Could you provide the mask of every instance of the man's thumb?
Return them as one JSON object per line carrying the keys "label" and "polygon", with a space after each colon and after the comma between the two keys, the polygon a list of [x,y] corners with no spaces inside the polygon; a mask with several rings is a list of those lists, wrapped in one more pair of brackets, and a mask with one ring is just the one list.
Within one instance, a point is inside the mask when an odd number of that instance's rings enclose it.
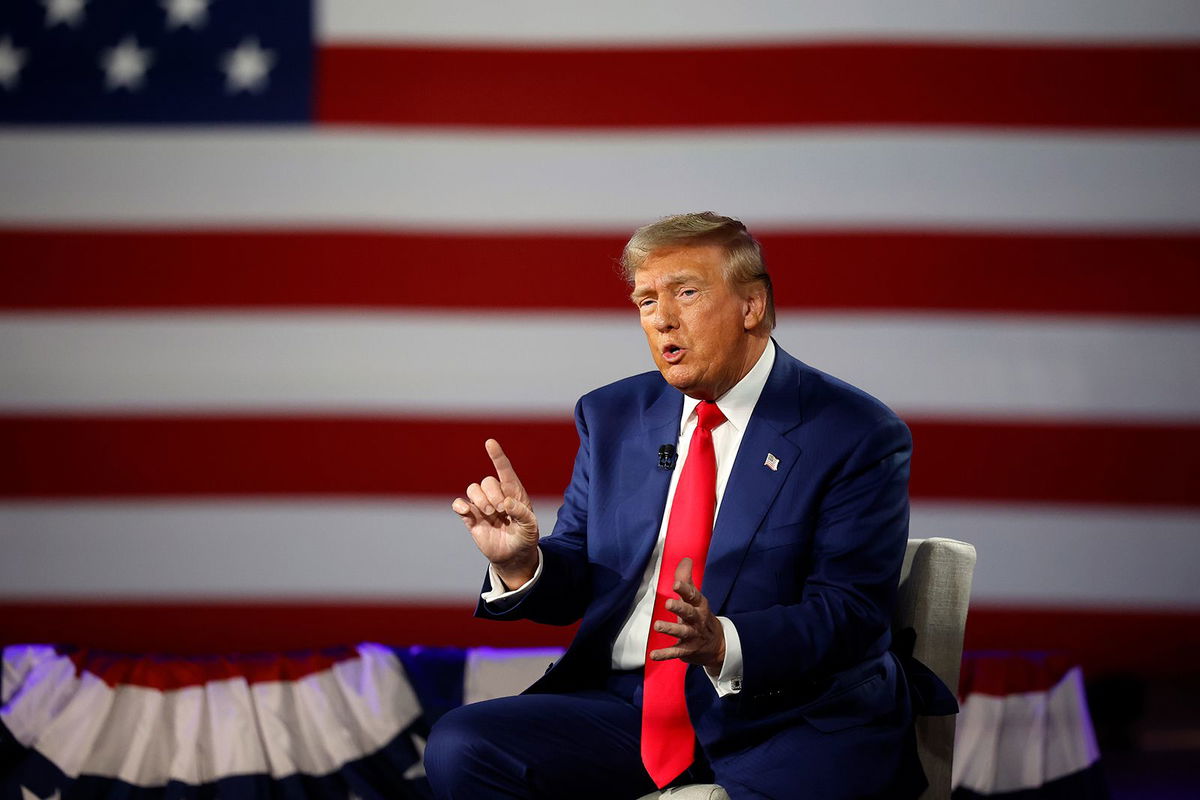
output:
{"label": "man's thumb", "polygon": [[692,572],[693,562],[690,557],[684,557],[679,561],[675,571],[674,577],[676,582],[682,586],[692,582]]}
{"label": "man's thumb", "polygon": [[532,532],[537,530],[537,524],[536,517],[532,509],[526,504],[514,498],[510,497],[504,500],[503,505],[503,510],[519,525],[526,530]]}

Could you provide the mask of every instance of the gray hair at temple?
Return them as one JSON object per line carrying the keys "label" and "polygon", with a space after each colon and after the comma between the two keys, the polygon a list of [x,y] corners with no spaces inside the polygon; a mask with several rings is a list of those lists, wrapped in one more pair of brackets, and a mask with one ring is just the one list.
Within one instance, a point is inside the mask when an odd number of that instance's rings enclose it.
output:
{"label": "gray hair at temple", "polygon": [[759,243],[749,233],[745,225],[738,220],[708,212],[669,216],[638,229],[625,245],[619,262],[627,282],[632,286],[635,282],[636,273],[649,255],[658,250],[671,247],[717,245],[723,248],[726,255],[725,276],[733,285],[742,287],[759,282],[765,289],[766,295],[764,322],[768,330],[774,330],[776,322],[772,283],[763,260]]}

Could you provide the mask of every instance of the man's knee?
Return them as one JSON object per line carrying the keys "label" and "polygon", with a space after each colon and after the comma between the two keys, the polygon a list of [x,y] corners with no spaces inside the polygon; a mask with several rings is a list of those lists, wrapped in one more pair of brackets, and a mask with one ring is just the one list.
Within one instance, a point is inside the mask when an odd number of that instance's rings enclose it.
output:
{"label": "man's knee", "polygon": [[456,708],[446,714],[434,725],[427,741],[424,756],[425,767],[432,780],[434,773],[440,773],[443,766],[452,769],[454,760],[464,751],[464,743],[470,739],[470,730],[465,724],[461,724],[455,720],[462,708]]}
{"label": "man's knee", "polygon": [[433,727],[424,754],[426,771],[432,781],[438,776],[449,776],[461,772],[459,768],[463,763],[473,761],[477,756],[477,740],[481,735],[477,725],[472,724],[471,706],[463,706],[452,710],[442,717]]}
{"label": "man's knee", "polygon": [[484,786],[496,789],[511,781],[519,782],[519,776],[512,773],[513,763],[495,744],[496,736],[495,720],[487,721],[484,709],[477,705],[466,705],[450,711],[433,726],[424,754],[425,769],[430,783],[439,797],[472,797],[472,791]]}

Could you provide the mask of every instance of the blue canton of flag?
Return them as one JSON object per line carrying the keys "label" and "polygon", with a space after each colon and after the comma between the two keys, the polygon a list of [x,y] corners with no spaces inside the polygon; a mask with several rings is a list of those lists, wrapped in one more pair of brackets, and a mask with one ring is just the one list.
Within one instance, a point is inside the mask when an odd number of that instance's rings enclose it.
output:
{"label": "blue canton of flag", "polygon": [[0,122],[71,123],[307,122],[312,118],[314,53],[311,4],[294,0],[5,0],[0,5]]}

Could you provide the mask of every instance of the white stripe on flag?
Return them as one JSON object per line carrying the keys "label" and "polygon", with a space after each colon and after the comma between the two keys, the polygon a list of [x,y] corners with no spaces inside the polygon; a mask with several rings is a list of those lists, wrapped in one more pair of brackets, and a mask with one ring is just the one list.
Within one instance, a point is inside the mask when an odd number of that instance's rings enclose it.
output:
{"label": "white stripe on flag", "polygon": [[[0,528],[7,557],[0,561],[1,595],[11,600],[206,598],[214,599],[369,600],[405,603],[474,603],[486,564],[445,498],[399,501],[354,500],[350,501],[81,501],[0,503]],[[1194,565],[1200,562],[1200,512],[1151,509],[1129,511],[1068,506],[1008,504],[957,504],[920,501],[913,504],[912,537],[944,536],[972,541],[980,555],[973,593],[973,602],[1087,608],[1200,609],[1200,584],[1195,580]],[[538,497],[533,500],[544,531],[552,529],[560,497]]]}
{"label": "white stripe on flag", "polygon": [[[486,562],[445,498],[407,501],[325,501],[297,499],[285,501],[57,501],[53,503],[0,503],[0,528],[7,557],[0,561],[0,595],[12,597],[133,598],[175,597],[208,598],[285,597],[295,599],[363,599],[470,602],[479,588]],[[534,504],[543,525],[552,526],[559,499],[540,499]]]}
{"label": "white stripe on flag", "polygon": [[[98,313],[0,314],[0,410],[8,412],[123,410],[188,412],[217,410],[427,414],[440,416],[499,415],[568,417],[578,396],[597,386],[654,367],[632,308],[628,313],[559,314],[553,313]],[[811,314],[781,313],[776,338],[784,348],[808,363],[864,388],[902,413],[953,417],[988,416],[1074,419],[1200,420],[1200,371],[1179,368],[1200,350],[1200,322],[1146,319],[896,314]],[[467,381],[490,387],[486,395],[463,388]]]}
{"label": "white stripe on flag", "polygon": [[448,4],[437,0],[323,0],[318,7],[319,38],[332,42],[454,42],[557,45],[599,43],[616,46],[627,43],[674,44],[722,42],[776,42],[781,40],[1002,41],[1101,41],[1184,40],[1200,36],[1200,15],[1190,0],[1142,0],[1137,3],[1107,0],[914,0],[899,3],[870,0],[752,0],[735,4],[714,0],[659,0],[649,4],[635,0],[614,0],[601,4],[560,3],[555,0],[512,0],[504,3],[476,0]]}
{"label": "white stripe on flag", "polygon": [[968,541],[976,547],[978,559],[972,591],[972,602],[1059,607],[1185,608],[1200,609],[1200,590],[1193,565],[1200,563],[1200,512],[1157,509],[1086,508],[1081,506],[927,502],[914,502],[909,532],[912,537],[945,537]]}
{"label": "white stripe on flag", "polygon": [[196,132],[90,129],[69,132],[38,129],[0,132],[0,226],[70,225],[183,227],[220,224],[234,229],[265,225],[381,226],[394,228],[628,230],[665,214],[712,207],[741,218],[752,228],[888,227],[955,229],[1193,229],[1200,225],[1200,136],[1176,134],[1011,134],[863,129],[652,134],[416,131],[382,133],[344,130],[269,131],[246,129]]}

